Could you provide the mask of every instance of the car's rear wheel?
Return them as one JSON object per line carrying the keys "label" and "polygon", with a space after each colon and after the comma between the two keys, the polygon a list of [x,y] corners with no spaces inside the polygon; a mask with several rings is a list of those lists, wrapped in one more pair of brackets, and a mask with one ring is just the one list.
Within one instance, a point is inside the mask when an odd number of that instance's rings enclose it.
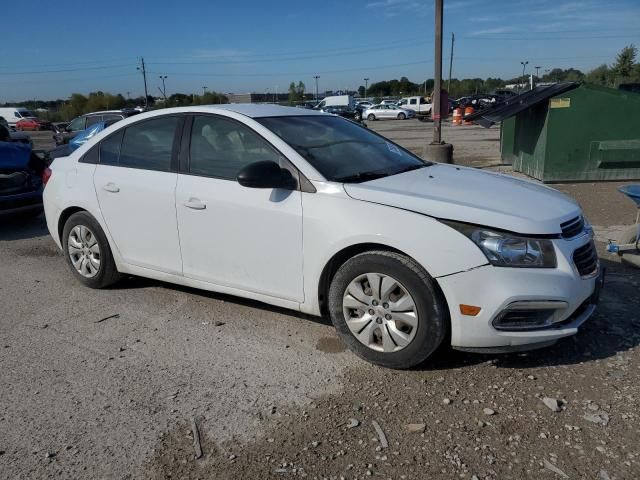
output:
{"label": "car's rear wheel", "polygon": [[76,278],[85,285],[91,288],[104,288],[111,285],[119,280],[121,276],[116,267],[106,236],[97,221],[87,212],[77,212],[69,217],[64,226],[62,238],[63,248],[67,262]]}
{"label": "car's rear wheel", "polygon": [[338,333],[349,348],[360,357],[372,363],[389,368],[409,368],[423,362],[440,346],[445,336],[448,316],[445,305],[432,279],[424,269],[412,259],[399,253],[386,251],[371,251],[354,256],[339,268],[332,280],[329,291],[329,308],[332,321]]}
{"label": "car's rear wheel", "polygon": [[370,114],[367,116],[367,120],[372,121],[374,121],[376,118],[374,114]]}
{"label": "car's rear wheel", "polygon": [[362,114],[360,112],[356,111],[354,115],[354,119],[357,121],[360,121],[362,118]]}
{"label": "car's rear wheel", "polygon": [[404,113],[399,113],[397,117],[400,120],[405,120],[406,116]]}

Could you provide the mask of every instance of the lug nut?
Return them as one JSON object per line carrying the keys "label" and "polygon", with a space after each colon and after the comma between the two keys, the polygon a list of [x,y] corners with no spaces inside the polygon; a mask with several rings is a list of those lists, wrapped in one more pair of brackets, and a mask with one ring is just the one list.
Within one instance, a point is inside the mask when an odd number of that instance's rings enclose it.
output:
{"label": "lug nut", "polygon": [[383,308],[387,309],[388,307],[389,309],[389,304],[385,302],[384,304],[383,302]]}
{"label": "lug nut", "polygon": [[382,318],[378,317],[377,319],[376,317],[376,323],[381,324],[382,322]]}
{"label": "lug nut", "polygon": [[386,314],[385,317],[387,320],[391,320],[392,318],[393,317],[389,314]]}
{"label": "lug nut", "polygon": [[373,309],[369,309],[368,313],[371,315],[373,315],[375,313]]}
{"label": "lug nut", "polygon": [[375,300],[373,300],[372,303],[373,306],[377,306],[378,304],[379,303]]}

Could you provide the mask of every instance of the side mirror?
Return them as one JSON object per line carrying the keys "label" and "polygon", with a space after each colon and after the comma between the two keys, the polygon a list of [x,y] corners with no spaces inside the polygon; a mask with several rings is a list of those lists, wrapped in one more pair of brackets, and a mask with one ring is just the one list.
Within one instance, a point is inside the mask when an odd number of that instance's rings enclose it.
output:
{"label": "side mirror", "polygon": [[276,163],[272,161],[260,161],[248,165],[241,170],[237,176],[237,180],[240,185],[250,188],[276,188],[292,190],[296,189],[296,182],[294,178],[288,170],[282,168]]}

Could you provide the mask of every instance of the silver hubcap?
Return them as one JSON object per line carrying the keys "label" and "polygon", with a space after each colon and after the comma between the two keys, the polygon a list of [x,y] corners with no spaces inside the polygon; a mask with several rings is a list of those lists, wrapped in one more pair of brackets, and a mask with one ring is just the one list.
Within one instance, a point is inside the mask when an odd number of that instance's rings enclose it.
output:
{"label": "silver hubcap", "polygon": [[367,273],[357,277],[349,284],[343,295],[343,311],[345,320],[351,332],[361,343],[374,350],[381,352],[395,352],[401,350],[411,343],[415,336],[418,324],[418,316],[414,300],[405,288],[395,278],[379,273]]}
{"label": "silver hubcap", "polygon": [[79,274],[87,278],[91,278],[98,274],[100,267],[101,258],[99,245],[97,239],[93,233],[88,227],[81,225],[77,225],[70,231],[68,239],[68,251],[71,262]]}

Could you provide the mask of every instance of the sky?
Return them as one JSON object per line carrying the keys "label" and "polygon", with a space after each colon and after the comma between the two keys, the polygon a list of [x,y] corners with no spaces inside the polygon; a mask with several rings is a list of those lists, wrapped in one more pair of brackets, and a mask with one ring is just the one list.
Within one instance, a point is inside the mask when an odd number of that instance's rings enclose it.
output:
{"label": "sky", "polygon": [[[280,0],[153,0],[111,0],[104,2],[85,0],[31,0],[3,2],[4,39],[0,55],[0,102],[66,98],[73,92],[84,93],[100,90],[134,97],[144,94],[142,74],[136,68],[142,55],[147,68],[149,93],[159,97],[160,75],[166,75],[166,93],[201,93],[203,87],[223,93],[284,92],[291,81],[304,81],[309,92],[315,91],[314,75],[319,75],[319,90],[357,89],[369,77],[369,83],[404,76],[417,83],[433,77],[434,37],[434,0],[328,0],[311,2]],[[527,70],[540,65],[540,73],[555,67],[573,67],[586,71],[604,63],[612,64],[617,52],[630,43],[640,46],[640,0],[444,0],[444,79],[448,77],[451,32],[455,34],[453,76],[458,78],[485,77],[512,78],[522,74],[521,61],[528,61]]]}

